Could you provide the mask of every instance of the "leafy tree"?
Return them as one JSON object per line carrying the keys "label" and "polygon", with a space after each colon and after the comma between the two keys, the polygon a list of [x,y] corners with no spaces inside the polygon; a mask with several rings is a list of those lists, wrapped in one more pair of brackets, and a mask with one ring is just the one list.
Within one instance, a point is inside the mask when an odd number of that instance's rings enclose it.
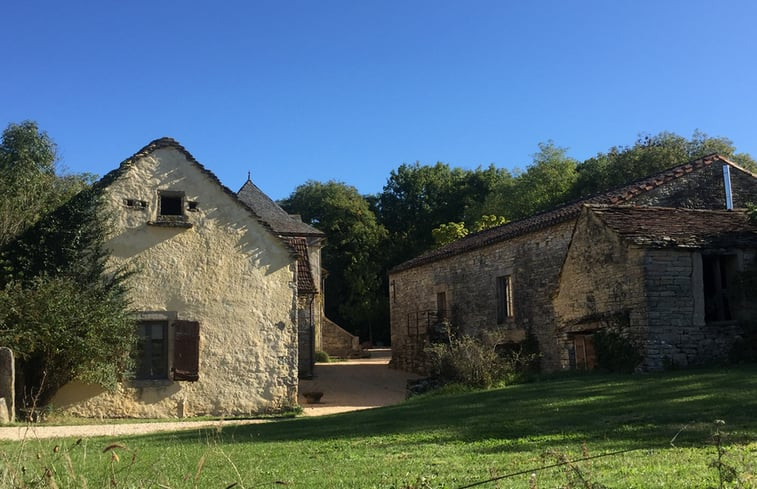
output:
{"label": "leafy tree", "polygon": [[540,143],[538,152],[534,154],[532,162],[525,171],[516,175],[511,181],[507,181],[502,184],[493,192],[489,194],[483,207],[484,213],[505,216],[510,219],[526,217],[540,211],[546,210],[567,200],[576,181],[578,162],[566,155],[566,149],[557,146],[550,140],[546,143]]}
{"label": "leafy tree", "polygon": [[478,232],[495,227],[503,225],[507,223],[507,219],[503,216],[487,215],[482,215],[474,224],[472,228],[473,233]]}
{"label": "leafy tree", "polygon": [[755,162],[749,155],[735,153],[735,149],[731,141],[725,138],[710,137],[699,131],[695,131],[690,140],[673,133],[663,132],[656,135],[639,137],[632,147],[612,147],[607,153],[600,153],[596,156],[585,161],[578,166],[578,178],[572,193],[574,197],[583,197],[604,191],[627,183],[634,180],[712,153],[718,153],[753,171],[757,169]]}
{"label": "leafy tree", "polygon": [[436,243],[437,247],[453,242],[466,236],[472,232],[474,233],[505,224],[508,220],[501,216],[487,215],[483,215],[472,225],[472,231],[468,230],[463,222],[452,222],[443,224],[432,230],[432,234]]}
{"label": "leafy tree", "polygon": [[[86,185],[91,176],[59,176],[55,174],[54,145],[46,134],[38,131],[34,123],[13,124],[3,133],[1,185],[4,189],[17,186],[18,191],[6,197],[4,211],[9,217],[20,211],[18,228],[7,227],[0,251],[0,343],[14,350],[17,358],[17,401],[29,404],[32,392],[38,405],[45,405],[61,386],[74,379],[97,382],[105,387],[114,387],[116,380],[130,367],[129,353],[135,341],[135,327],[129,315],[124,273],[107,269],[107,252],[104,245],[107,232],[106,219],[99,211],[99,188]],[[34,207],[34,212],[25,212],[23,205]],[[74,196],[69,196],[76,188],[85,188]]]}
{"label": "leafy tree", "polygon": [[443,224],[432,230],[432,235],[437,246],[441,246],[455,241],[468,235],[470,233],[463,222],[452,222]]}
{"label": "leafy tree", "polygon": [[332,319],[365,338],[388,338],[387,306],[384,288],[385,281],[380,268],[381,245],[386,237],[386,230],[378,223],[367,201],[352,187],[340,182],[331,181],[326,183],[311,181],[298,187],[287,199],[279,203],[288,212],[301,215],[304,221],[318,228],[326,234],[326,245],[323,251],[323,264],[329,273],[325,290],[325,312]]}

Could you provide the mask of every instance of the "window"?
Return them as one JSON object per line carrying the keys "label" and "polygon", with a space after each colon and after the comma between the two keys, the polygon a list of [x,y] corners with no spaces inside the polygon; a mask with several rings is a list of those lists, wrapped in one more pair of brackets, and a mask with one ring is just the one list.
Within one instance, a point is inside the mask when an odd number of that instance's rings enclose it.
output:
{"label": "window", "polygon": [[438,292],[436,296],[437,316],[438,319],[446,319],[447,315],[447,307],[446,292]]}
{"label": "window", "polygon": [[173,319],[177,313],[156,312],[140,313],[141,320],[137,323],[139,342],[135,357],[136,367],[135,380],[156,380],[197,381],[199,377],[199,322]]}
{"label": "window", "polygon": [[177,192],[161,191],[159,195],[160,199],[159,212],[159,216],[184,216],[183,207],[183,193]]}
{"label": "window", "polygon": [[496,311],[497,317],[497,324],[502,324],[509,318],[513,318],[512,288],[511,275],[501,276],[496,278],[496,300],[497,307]]}
{"label": "window", "polygon": [[734,280],[738,270],[737,255],[702,255],[702,268],[705,311],[705,322],[728,321],[734,319],[732,305]]}
{"label": "window", "polygon": [[168,344],[167,337],[168,321],[140,321],[138,324],[138,333],[139,341],[136,362],[137,366],[136,371],[136,378],[142,380],[166,379],[168,372]]}
{"label": "window", "polygon": [[191,228],[192,226],[185,212],[185,204],[188,209],[194,212],[197,210],[197,202],[185,202],[185,196],[184,192],[178,191],[160,190],[158,193],[158,206],[156,219],[153,221],[148,221],[148,225],[179,228]]}

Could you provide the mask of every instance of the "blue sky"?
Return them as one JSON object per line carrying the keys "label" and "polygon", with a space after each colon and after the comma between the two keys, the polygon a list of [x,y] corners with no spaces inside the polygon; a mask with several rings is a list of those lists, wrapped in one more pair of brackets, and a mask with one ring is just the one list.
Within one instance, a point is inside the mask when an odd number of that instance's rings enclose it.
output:
{"label": "blue sky", "polygon": [[284,198],[306,180],[338,180],[354,186],[363,194],[380,192],[392,169],[404,163],[441,161],[468,168],[491,164],[510,169],[527,166],[539,142],[551,140],[581,160],[614,145],[631,145],[639,134],[669,130],[688,137],[696,129],[733,140],[738,150],[757,156],[756,119],[757,115],[757,3],[749,1],[487,1],[405,0],[359,1],[299,0],[210,2],[178,1],[81,2],[6,2],[0,9],[0,44],[3,48],[0,81],[0,125],[34,119],[58,144],[65,168],[103,174],[152,140],[164,136],[174,137],[233,190],[238,190],[251,170],[253,181],[275,199]]}

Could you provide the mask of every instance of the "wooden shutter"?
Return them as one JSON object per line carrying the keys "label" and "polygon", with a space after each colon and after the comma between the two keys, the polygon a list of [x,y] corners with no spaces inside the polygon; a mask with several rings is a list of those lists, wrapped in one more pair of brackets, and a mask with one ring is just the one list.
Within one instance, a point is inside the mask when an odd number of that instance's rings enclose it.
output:
{"label": "wooden shutter", "polygon": [[199,322],[195,321],[189,321],[177,320],[172,323],[174,328],[174,339],[173,380],[180,381],[197,381],[199,377]]}

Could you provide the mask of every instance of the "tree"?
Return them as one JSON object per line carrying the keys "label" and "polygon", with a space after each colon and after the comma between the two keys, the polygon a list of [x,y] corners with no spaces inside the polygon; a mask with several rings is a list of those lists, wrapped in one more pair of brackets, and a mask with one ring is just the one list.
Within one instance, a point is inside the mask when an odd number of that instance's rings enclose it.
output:
{"label": "tree", "polygon": [[11,124],[4,130],[0,144],[0,190],[4,198],[0,201],[0,247],[25,229],[35,223],[39,218],[60,205],[90,182],[90,175],[76,175],[58,176],[56,172],[57,150],[55,144],[45,132],[39,130],[36,122],[27,121],[17,124]]}
{"label": "tree", "polygon": [[[55,146],[47,135],[38,131],[36,124],[28,122],[20,125],[11,124],[4,133],[0,151],[0,187],[17,190],[6,197],[2,211],[7,219],[17,215],[21,224],[16,228],[6,226],[0,251],[0,343],[15,350],[17,362],[17,399],[21,405],[32,403],[31,394],[39,406],[46,404],[60,387],[74,379],[98,383],[105,387],[113,387],[130,366],[129,354],[135,342],[135,326],[129,314],[124,271],[109,270],[107,266],[108,253],[104,246],[107,233],[106,216],[100,215],[99,188],[86,185],[91,176],[60,176],[55,173]],[[71,198],[70,193],[79,188],[84,188]],[[27,213],[26,204],[34,210]]]}
{"label": "tree", "polygon": [[333,181],[325,183],[310,181],[296,188],[292,195],[279,203],[287,212],[301,215],[303,221],[315,226],[326,234],[326,245],[323,250],[323,266],[329,272],[325,289],[325,311],[328,316],[348,329],[358,333],[361,337],[373,339],[377,336],[382,339],[388,339],[386,292],[382,289],[385,282],[380,269],[381,245],[386,236],[386,230],[379,224],[366,199],[361,196],[354,187]]}
{"label": "tree", "polygon": [[505,216],[509,219],[523,218],[565,202],[568,198],[577,178],[577,161],[567,156],[565,148],[558,147],[551,141],[544,143],[539,143],[539,151],[533,155],[533,161],[524,172],[518,174],[510,181],[504,182],[494,192],[490,193],[483,207],[486,214]]}
{"label": "tree", "polygon": [[600,153],[578,165],[578,178],[572,192],[576,198],[589,196],[686,162],[714,153],[733,159],[737,163],[752,171],[757,170],[755,162],[749,155],[736,153],[732,142],[726,138],[710,137],[699,131],[695,131],[689,140],[674,133],[662,132],[652,136],[640,136],[633,146],[619,147],[615,146],[605,153]]}
{"label": "tree", "polygon": [[470,233],[463,222],[452,222],[443,224],[432,230],[432,235],[437,246],[439,247],[458,240],[468,235]]}

